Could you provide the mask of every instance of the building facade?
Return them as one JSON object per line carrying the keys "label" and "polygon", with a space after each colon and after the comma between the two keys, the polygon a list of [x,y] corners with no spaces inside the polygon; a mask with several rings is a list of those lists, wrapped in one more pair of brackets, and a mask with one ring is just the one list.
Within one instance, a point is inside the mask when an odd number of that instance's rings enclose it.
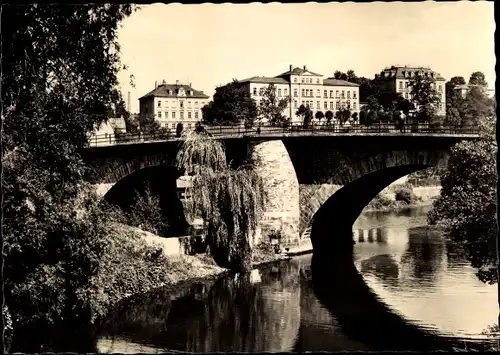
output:
{"label": "building facade", "polygon": [[140,98],[139,97],[140,109],[139,118],[141,123],[148,118],[153,118],[160,123],[162,127],[175,130],[178,123],[182,123],[184,129],[190,129],[194,128],[196,123],[202,120],[202,113],[201,108],[209,102],[209,96],[203,93],[203,91],[196,90],[190,85],[181,84],[177,80],[175,84],[167,84],[164,79],[161,84],[155,83],[155,89]]}
{"label": "building facade", "polygon": [[495,96],[495,90],[479,86],[480,85],[474,85],[466,84],[464,85],[457,85],[454,87],[454,91],[461,95],[464,99],[465,98],[471,87],[475,86],[479,87],[484,90],[485,95],[489,98],[494,98]]}
{"label": "building facade", "polygon": [[385,68],[380,74],[376,74],[375,78],[385,83],[387,88],[402,95],[406,99],[412,102],[411,87],[411,82],[414,77],[419,74],[434,79],[434,88],[439,96],[440,100],[436,107],[436,115],[446,115],[446,104],[445,79],[439,74],[433,71],[429,67],[417,66],[414,67],[410,66],[395,65],[390,67]]}
{"label": "building facade", "polygon": [[301,104],[308,107],[313,111],[313,117],[319,110],[324,114],[330,110],[334,116],[336,112],[345,109],[349,109],[352,113],[360,111],[359,98],[359,85],[354,83],[349,82],[332,78],[324,78],[324,76],[308,70],[306,66],[302,68],[294,67],[290,65],[289,70],[275,77],[261,77],[257,76],[247,79],[239,81],[248,91],[253,99],[258,103],[262,99],[265,89],[271,84],[275,85],[278,99],[289,98],[289,102],[283,114],[287,117],[291,118],[292,123],[299,123],[302,119],[295,114]]}

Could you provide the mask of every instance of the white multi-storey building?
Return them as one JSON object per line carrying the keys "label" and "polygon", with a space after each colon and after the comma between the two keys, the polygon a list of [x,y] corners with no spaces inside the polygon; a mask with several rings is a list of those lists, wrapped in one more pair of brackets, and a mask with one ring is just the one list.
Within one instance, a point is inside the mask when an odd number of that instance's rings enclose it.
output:
{"label": "white multi-storey building", "polygon": [[276,88],[278,98],[289,98],[289,103],[284,112],[285,116],[290,117],[293,123],[301,122],[301,118],[296,115],[296,112],[301,105],[307,106],[313,111],[313,115],[320,110],[324,114],[330,110],[334,116],[337,111],[348,108],[352,113],[360,111],[359,98],[359,86],[358,84],[332,78],[324,78],[324,76],[308,70],[306,66],[302,68],[294,67],[291,64],[288,71],[275,77],[260,77],[258,76],[239,81],[240,84],[245,86],[253,99],[258,103],[262,98],[264,91],[270,84],[274,84]]}
{"label": "white multi-storey building", "polygon": [[417,75],[422,75],[430,78],[434,80],[434,87],[441,101],[437,105],[437,115],[445,115],[446,111],[445,79],[439,74],[433,71],[429,67],[419,66],[410,66],[394,65],[386,68],[381,73],[374,76],[381,82],[385,82],[387,88],[402,95],[407,100],[412,101],[411,84],[412,79]]}
{"label": "white multi-storey building", "polygon": [[171,129],[175,129],[178,123],[182,123],[185,129],[194,128],[196,122],[202,121],[202,113],[201,108],[209,102],[209,96],[200,91],[193,89],[191,85],[179,84],[179,80],[174,84],[167,84],[164,79],[161,84],[155,83],[155,89],[140,98],[139,97],[140,107],[140,122],[142,122],[147,118],[154,118],[159,122],[161,126]]}

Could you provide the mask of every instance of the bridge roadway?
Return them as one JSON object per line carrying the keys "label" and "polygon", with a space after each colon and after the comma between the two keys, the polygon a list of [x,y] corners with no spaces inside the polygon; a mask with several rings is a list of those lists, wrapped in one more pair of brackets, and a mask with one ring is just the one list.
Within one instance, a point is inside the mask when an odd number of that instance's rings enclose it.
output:
{"label": "bridge roadway", "polygon": [[[367,126],[358,124],[345,126],[335,125],[320,125],[316,124],[305,127],[302,125],[295,125],[288,127],[280,127],[265,125],[258,127],[247,128],[240,126],[203,126],[204,130],[212,137],[216,139],[237,139],[247,137],[262,139],[280,138],[298,136],[340,136],[344,137],[355,136],[402,136],[441,137],[472,139],[479,137],[479,129],[475,126],[458,127],[454,126],[446,126],[429,128],[428,125],[406,125],[404,133],[393,124],[384,123],[386,124],[375,124]],[[184,137],[176,137],[173,133],[156,132],[140,133],[125,133],[118,135],[105,134],[92,136],[89,141],[89,147],[96,147],[136,143],[152,143],[166,141],[183,141]]]}

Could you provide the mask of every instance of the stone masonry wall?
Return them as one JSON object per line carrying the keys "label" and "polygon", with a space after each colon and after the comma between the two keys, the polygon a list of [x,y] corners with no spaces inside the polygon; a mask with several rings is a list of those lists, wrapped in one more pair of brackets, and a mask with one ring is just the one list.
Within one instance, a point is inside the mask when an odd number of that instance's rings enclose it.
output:
{"label": "stone masonry wall", "polygon": [[267,193],[268,199],[261,225],[261,238],[265,240],[274,232],[281,233],[283,245],[294,245],[299,243],[299,220],[300,216],[299,199],[299,185],[293,164],[283,143],[281,140],[274,140],[254,144],[252,151],[252,158],[255,164],[255,171],[263,178],[265,189]]}

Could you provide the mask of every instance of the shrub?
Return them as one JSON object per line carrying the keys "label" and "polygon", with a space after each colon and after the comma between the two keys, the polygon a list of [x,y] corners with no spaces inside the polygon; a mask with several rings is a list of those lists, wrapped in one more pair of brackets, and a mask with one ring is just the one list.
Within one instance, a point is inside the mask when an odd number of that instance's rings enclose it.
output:
{"label": "shrub", "polygon": [[165,220],[160,205],[160,201],[159,197],[153,194],[150,189],[147,185],[143,194],[136,191],[136,196],[131,211],[127,215],[127,220],[128,224],[150,232],[156,234],[161,234],[168,228],[168,224]]}
{"label": "shrub", "polygon": [[395,200],[398,201],[402,201],[406,203],[406,204],[410,204],[416,201],[417,199],[411,187],[404,186],[400,186],[395,189]]}

